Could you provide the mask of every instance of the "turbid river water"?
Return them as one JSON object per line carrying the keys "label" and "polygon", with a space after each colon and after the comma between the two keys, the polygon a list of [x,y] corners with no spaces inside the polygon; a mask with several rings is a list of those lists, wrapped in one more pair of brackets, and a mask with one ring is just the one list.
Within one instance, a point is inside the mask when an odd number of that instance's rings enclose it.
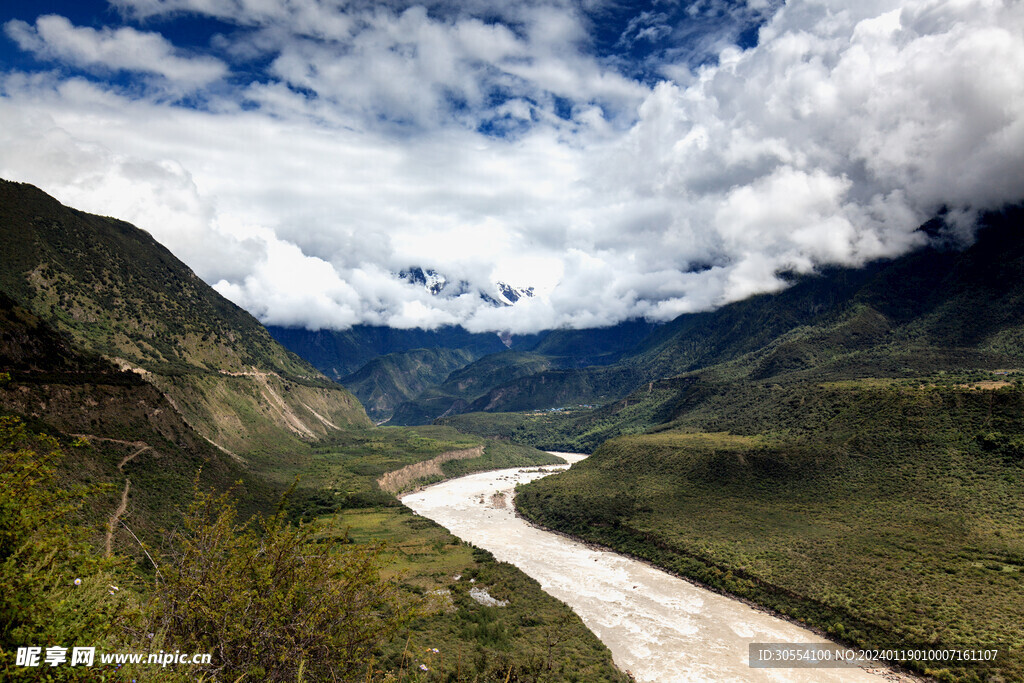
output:
{"label": "turbid river water", "polygon": [[[859,681],[881,683],[894,675],[885,669],[838,668],[751,668],[748,664],[749,643],[821,643],[822,637],[796,625],[614,552],[597,549],[536,527],[515,516],[511,501],[515,485],[545,476],[568,466],[553,467],[540,472],[535,468],[508,469],[470,475],[430,486],[401,498],[412,510],[441,524],[458,537],[491,552],[498,559],[513,564],[538,581],[545,591],[568,604],[609,648],[617,665],[640,681],[666,683],[708,681]],[[558,453],[572,463],[586,456]]]}

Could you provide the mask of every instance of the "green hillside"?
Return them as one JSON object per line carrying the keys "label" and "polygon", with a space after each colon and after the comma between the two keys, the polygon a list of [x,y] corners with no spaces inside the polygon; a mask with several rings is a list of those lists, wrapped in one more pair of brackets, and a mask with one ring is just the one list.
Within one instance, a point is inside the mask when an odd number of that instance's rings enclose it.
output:
{"label": "green hillside", "polygon": [[1008,645],[994,670],[916,663],[912,667],[944,680],[1019,680],[1024,672],[1024,404],[1024,211],[1012,209],[988,217],[976,243],[966,250],[930,248],[858,271],[835,271],[800,280],[781,294],[757,297],[708,313],[681,317],[657,331],[625,361],[654,377],[628,395],[596,409],[545,413],[467,414],[443,420],[460,428],[551,447],[594,451],[594,455],[568,472],[527,485],[516,498],[519,511],[542,524],[640,557],[716,588],[751,599],[814,626],[850,644],[868,647]]}
{"label": "green hillside", "polygon": [[554,360],[549,357],[531,353],[506,350],[500,353],[489,354],[448,375],[444,380],[426,388],[413,398],[396,406],[392,420],[393,424],[411,425],[429,423],[440,416],[463,412],[468,409],[469,405],[496,386],[534,376],[554,366]]}
{"label": "green hillside", "polygon": [[147,233],[122,221],[87,214],[65,207],[31,185],[0,181],[0,289],[87,351],[144,374],[201,435],[233,454],[293,446],[348,426],[370,424],[358,401],[302,360],[280,346],[253,317],[216,293]]}
{"label": "green hillside", "polygon": [[0,221],[4,238],[0,250],[0,287],[66,333],[84,348],[163,374],[197,369],[242,371],[254,368],[298,376],[315,376],[308,365],[276,344],[254,318],[216,293],[146,232],[122,221],[83,213],[63,206],[38,189],[28,185],[4,181],[0,183]]}
{"label": "green hillside", "polygon": [[[756,601],[861,647],[1009,645],[995,673],[1010,681],[1024,675],[1024,388],[972,388],[872,381],[811,385],[759,396],[755,402],[703,423],[708,432],[673,429],[613,439],[568,472],[530,484],[516,496],[518,510],[539,523],[643,558],[716,588]],[[972,669],[949,666],[948,676],[974,681]],[[921,664],[918,669],[939,676],[943,667]]]}
{"label": "green hillside", "polygon": [[[105,519],[124,489],[131,503],[120,521],[142,538],[152,539],[159,527],[175,522],[199,469],[208,485],[223,491],[240,481],[238,491],[244,512],[268,511],[279,492],[235,458],[216,448],[191,429],[162,394],[136,373],[123,371],[98,356],[76,350],[65,337],[0,292],[0,366],[5,381],[0,382],[0,413],[19,415],[37,429],[64,437],[74,457],[61,462],[61,480],[67,483],[108,483],[112,486],[106,495],[93,500],[88,512],[90,523]],[[111,541],[135,554],[139,548],[120,524]]]}
{"label": "green hillside", "polygon": [[352,374],[338,380],[355,395],[366,409],[371,418],[378,422],[384,422],[391,418],[397,405],[413,399],[429,388],[445,381],[451,373],[468,365],[475,358],[468,351],[460,349],[417,349],[383,355],[374,359]]}
{"label": "green hillside", "polygon": [[606,403],[628,393],[642,381],[643,377],[633,367],[616,365],[610,366],[576,367],[585,357],[547,355],[531,352],[506,351],[502,353],[488,355],[450,374],[445,381],[425,388],[419,394],[395,407],[392,423],[410,425],[427,423],[449,415],[480,411],[501,411],[542,409],[582,403]]}

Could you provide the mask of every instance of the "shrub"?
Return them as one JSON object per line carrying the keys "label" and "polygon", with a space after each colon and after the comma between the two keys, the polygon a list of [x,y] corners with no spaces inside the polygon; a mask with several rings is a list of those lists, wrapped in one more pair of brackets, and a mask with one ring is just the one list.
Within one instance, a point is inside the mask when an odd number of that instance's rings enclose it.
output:
{"label": "shrub", "polygon": [[[92,543],[101,531],[82,522],[80,511],[91,489],[79,486],[66,491],[58,486],[54,464],[64,455],[56,438],[31,432],[18,418],[0,416],[0,680],[39,679],[41,668],[16,666],[18,647],[95,647],[97,652],[174,652],[211,653],[212,663],[185,671],[160,670],[167,680],[349,680],[366,668],[373,650],[389,640],[413,613],[394,583],[380,580],[381,548],[350,544],[342,534],[318,540],[311,526],[289,526],[282,513],[240,522],[234,502],[228,494],[217,496],[197,491],[178,531],[168,537],[166,552],[157,558],[156,585],[140,595],[142,580],[125,557],[104,557]],[[44,671],[51,681],[102,675],[95,668],[60,666]],[[128,667],[143,676],[148,667]]]}
{"label": "shrub", "polygon": [[[140,619],[140,609],[128,590],[109,591],[108,585],[128,586],[130,573],[123,559],[102,557],[88,542],[94,531],[75,518],[87,491],[84,487],[68,491],[57,487],[54,464],[64,455],[54,437],[31,433],[18,418],[0,416],[0,679],[36,678],[40,669],[15,666],[15,654],[18,647],[80,646],[112,649]],[[84,671],[58,667],[49,674],[57,679],[78,676]]]}
{"label": "shrub", "polygon": [[184,519],[183,529],[171,537],[153,607],[156,625],[172,648],[213,653],[213,662],[208,672],[234,680],[243,674],[267,681],[293,681],[304,676],[311,680],[345,680],[363,668],[373,649],[388,640],[413,613],[399,595],[397,584],[379,579],[380,548],[349,544],[344,537],[315,538],[312,526],[288,526],[283,512],[268,518],[257,517],[241,524],[229,495],[216,496],[198,492]]}

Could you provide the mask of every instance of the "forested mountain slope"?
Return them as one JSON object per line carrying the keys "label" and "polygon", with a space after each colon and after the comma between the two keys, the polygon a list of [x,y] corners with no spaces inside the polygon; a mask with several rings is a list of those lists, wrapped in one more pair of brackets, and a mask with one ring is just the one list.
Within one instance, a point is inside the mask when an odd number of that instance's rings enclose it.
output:
{"label": "forested mountain slope", "polygon": [[[122,489],[130,502],[120,520],[141,537],[151,539],[161,525],[170,524],[185,504],[196,475],[201,469],[204,485],[224,491],[237,483],[236,491],[245,512],[269,509],[278,494],[238,458],[219,450],[196,433],[182,418],[162,393],[136,373],[122,370],[98,356],[74,349],[65,336],[0,292],[0,412],[21,415],[36,429],[59,431],[73,440],[72,457],[61,463],[63,480],[68,483],[116,483],[106,495],[93,499],[85,515],[103,519],[115,508]],[[113,540],[123,538],[129,548],[139,549],[118,523]]]}
{"label": "forested mountain slope", "polygon": [[507,348],[495,333],[471,333],[460,327],[448,326],[435,330],[401,329],[364,325],[357,325],[345,330],[324,329],[315,331],[270,325],[267,329],[276,340],[335,380],[351,375],[378,356],[420,349],[445,349],[466,351],[474,358],[503,351]]}
{"label": "forested mountain slope", "polygon": [[454,372],[468,365],[474,357],[464,349],[446,349],[434,348],[413,350],[386,354],[373,359],[353,374],[340,378],[339,382],[356,395],[374,420],[378,422],[388,421],[393,416],[395,407],[402,403],[412,400],[431,387],[443,382]]}
{"label": "forested mountain slope", "polygon": [[237,453],[270,449],[289,443],[321,437],[347,425],[369,425],[362,407],[350,394],[278,344],[253,317],[218,294],[147,233],[122,221],[87,214],[64,206],[31,185],[2,181],[0,190],[0,290],[72,340],[78,348],[144,374],[200,434],[225,449]]}

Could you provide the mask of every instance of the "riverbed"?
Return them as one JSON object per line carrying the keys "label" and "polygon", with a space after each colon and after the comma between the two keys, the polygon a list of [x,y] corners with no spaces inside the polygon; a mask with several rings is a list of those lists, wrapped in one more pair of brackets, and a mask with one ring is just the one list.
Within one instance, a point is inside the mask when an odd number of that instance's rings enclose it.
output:
{"label": "riverbed", "polygon": [[[837,668],[751,668],[748,664],[749,643],[822,643],[824,638],[806,629],[617,553],[592,547],[536,527],[515,516],[512,501],[515,486],[566,469],[567,465],[538,468],[518,468],[474,474],[433,485],[401,497],[406,506],[449,529],[455,536],[491,552],[498,559],[512,564],[539,582],[545,591],[568,604],[609,648],[617,665],[642,682],[673,683],[677,681],[860,681],[880,683],[893,675],[885,669]],[[583,455],[555,453],[573,463]]]}

